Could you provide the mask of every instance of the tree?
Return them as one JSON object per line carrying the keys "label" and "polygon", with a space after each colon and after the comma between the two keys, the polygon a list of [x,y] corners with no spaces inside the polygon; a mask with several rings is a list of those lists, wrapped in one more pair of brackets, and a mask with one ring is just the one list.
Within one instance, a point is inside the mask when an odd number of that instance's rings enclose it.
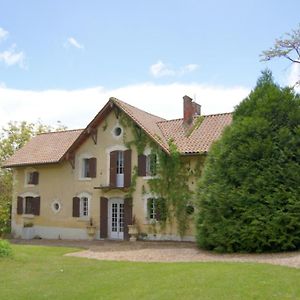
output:
{"label": "tree", "polygon": [[36,124],[24,121],[20,122],[9,122],[7,126],[2,128],[2,132],[0,134],[0,236],[4,233],[10,232],[10,215],[12,196],[12,173],[10,169],[1,169],[2,163],[12,155],[19,149],[31,138],[37,134],[54,130],[58,131],[66,129],[59,121],[55,128],[48,125],[45,125],[40,122]]}
{"label": "tree", "polygon": [[[274,46],[268,50],[262,52],[261,56],[261,60],[264,61],[268,61],[274,58],[278,58],[283,57],[287,59],[293,63],[300,64],[300,23],[298,27],[298,28],[294,30],[293,29],[291,33],[286,33],[286,37],[284,38],[276,39],[275,42]],[[300,84],[299,80],[296,84]]]}
{"label": "tree", "polygon": [[300,98],[291,88],[281,88],[274,83],[270,71],[265,71],[252,92],[234,111],[232,125],[226,129],[221,139],[214,144],[208,156],[204,172],[198,186],[198,198],[199,210],[197,222],[197,241],[199,246],[208,249],[226,252],[236,252],[241,251],[254,252],[292,250],[300,248]]}

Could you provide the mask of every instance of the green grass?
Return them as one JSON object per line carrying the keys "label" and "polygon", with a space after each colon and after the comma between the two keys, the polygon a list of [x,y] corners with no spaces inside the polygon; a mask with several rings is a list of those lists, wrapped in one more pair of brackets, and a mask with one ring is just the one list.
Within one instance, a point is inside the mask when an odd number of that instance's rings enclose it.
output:
{"label": "green grass", "polygon": [[0,299],[31,299],[73,299],[158,299],[211,299],[215,300],[224,299],[300,299],[300,270],[291,268],[261,264],[223,263],[148,263],[114,262],[90,260],[82,258],[64,257],[63,254],[77,250],[68,248],[13,245],[14,258],[0,258]]}

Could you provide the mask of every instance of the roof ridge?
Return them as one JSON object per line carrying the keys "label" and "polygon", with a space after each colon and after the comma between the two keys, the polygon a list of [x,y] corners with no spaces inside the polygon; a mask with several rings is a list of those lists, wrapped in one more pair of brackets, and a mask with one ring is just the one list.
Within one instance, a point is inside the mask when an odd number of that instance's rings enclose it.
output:
{"label": "roof ridge", "polygon": [[82,131],[85,129],[70,129],[66,130],[52,131],[46,132],[42,132],[37,134],[37,136],[40,135],[50,134],[61,133],[76,131]]}
{"label": "roof ridge", "polygon": [[[165,121],[167,120],[164,118],[153,114],[139,108],[130,104],[119,99],[114,97],[110,97],[110,98],[112,101],[121,102],[119,103],[124,104],[129,106],[133,108],[141,111],[151,116],[162,119]],[[159,122],[161,122],[160,120]]]}
{"label": "roof ridge", "polygon": [[[194,116],[194,118],[197,117],[202,117],[200,116],[204,117],[217,116],[222,115],[233,114],[233,112],[227,112],[225,113],[218,113],[212,114],[202,115],[198,115]],[[156,123],[165,123],[175,121],[183,120],[183,118],[175,118],[177,119],[173,119],[167,120],[159,121]]]}

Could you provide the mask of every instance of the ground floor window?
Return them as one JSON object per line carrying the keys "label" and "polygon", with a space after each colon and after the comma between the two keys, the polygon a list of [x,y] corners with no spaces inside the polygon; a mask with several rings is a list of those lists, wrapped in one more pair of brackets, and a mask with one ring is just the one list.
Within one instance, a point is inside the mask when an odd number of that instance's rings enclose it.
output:
{"label": "ground floor window", "polygon": [[89,199],[86,197],[81,197],[80,200],[80,217],[88,217],[89,213]]}
{"label": "ground floor window", "polygon": [[164,199],[162,198],[149,198],[147,199],[147,203],[148,219],[151,221],[162,221],[166,220],[166,204]]}

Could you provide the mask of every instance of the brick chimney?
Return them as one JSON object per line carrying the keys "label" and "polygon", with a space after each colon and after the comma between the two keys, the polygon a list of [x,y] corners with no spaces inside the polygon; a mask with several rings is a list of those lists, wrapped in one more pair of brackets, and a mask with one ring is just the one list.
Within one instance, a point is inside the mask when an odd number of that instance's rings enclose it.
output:
{"label": "brick chimney", "polygon": [[191,125],[193,121],[193,117],[201,115],[201,105],[198,104],[192,100],[189,96],[185,95],[183,98],[183,121],[184,125],[189,126]]}

